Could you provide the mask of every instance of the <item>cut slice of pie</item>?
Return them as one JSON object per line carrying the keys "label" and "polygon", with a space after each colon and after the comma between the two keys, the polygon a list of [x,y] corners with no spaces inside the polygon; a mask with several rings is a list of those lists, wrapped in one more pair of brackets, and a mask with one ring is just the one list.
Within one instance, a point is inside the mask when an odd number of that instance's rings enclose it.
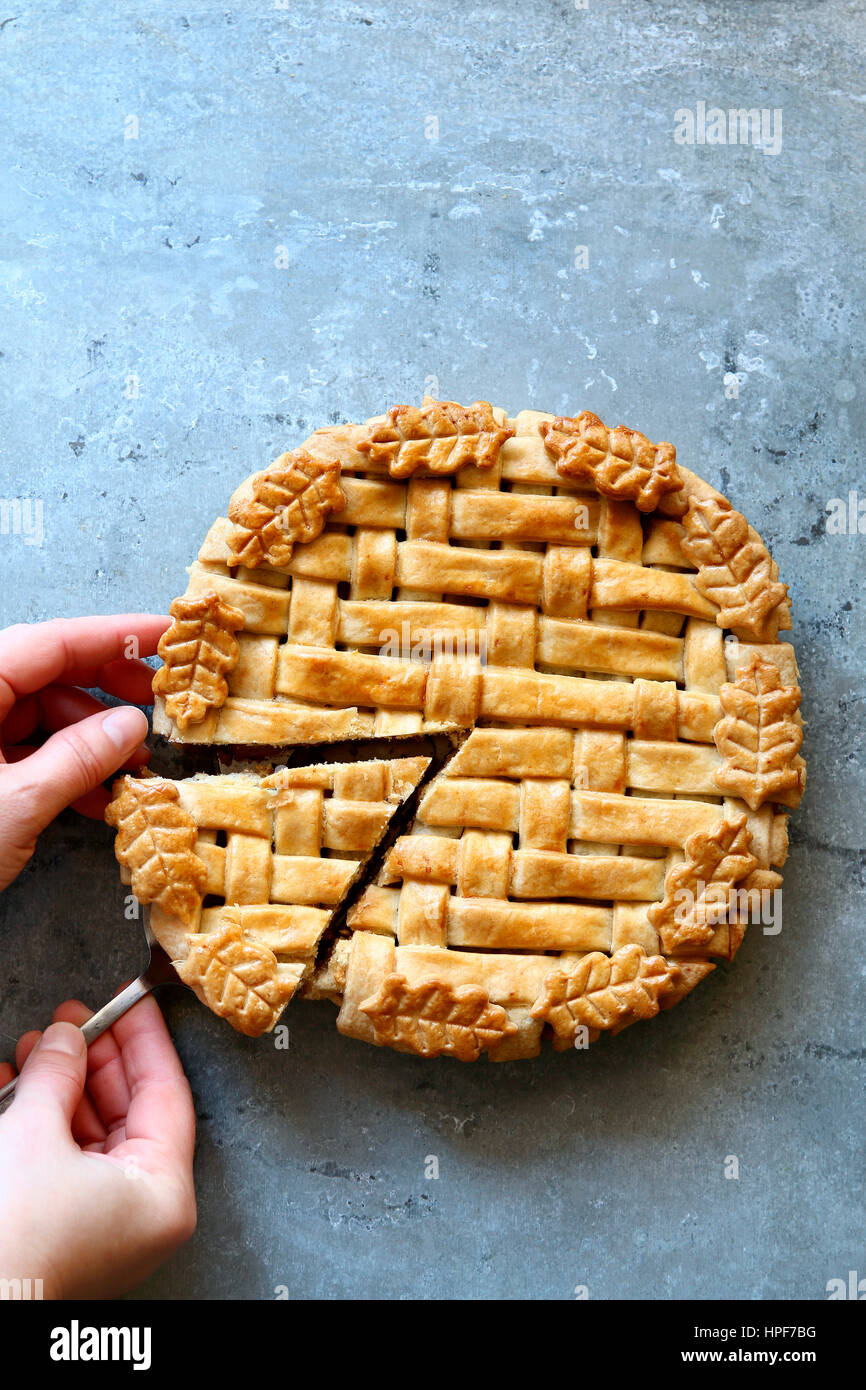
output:
{"label": "cut slice of pie", "polygon": [[331,918],[385,834],[392,816],[421,780],[431,759],[416,757],[318,765],[265,772],[200,775],[177,781],[150,776],[118,778],[105,820],[117,830],[115,850],[125,880],[141,902],[151,904],[151,923],[158,940],[175,964],[179,974],[205,1004],[239,1031],[254,1036],[271,1030],[303,980],[311,973],[317,950]]}
{"label": "cut slice of pie", "polygon": [[[303,986],[305,994],[336,1000],[343,1033],[427,1056],[531,1057],[546,1030],[557,1047],[573,1046],[651,1015],[682,998],[721,958],[733,958],[754,908],[777,889],[787,850],[786,811],[798,805],[805,783],[798,675],[793,647],[779,636],[792,627],[787,589],[762,539],[729,501],[677,461],[675,447],[584,411],[569,417],[426,399],[420,407],[398,406],[364,423],[319,429],[302,447],[241,484],[205,538],[160,649],[167,666],[156,675],[154,729],[175,742],[268,748],[469,730],[458,756],[425,791],[417,814]],[[187,837],[177,835],[165,890],[177,916],[196,893]],[[247,968],[235,935],[227,935],[214,979],[234,955]],[[197,953],[193,967],[203,979],[212,966]]]}

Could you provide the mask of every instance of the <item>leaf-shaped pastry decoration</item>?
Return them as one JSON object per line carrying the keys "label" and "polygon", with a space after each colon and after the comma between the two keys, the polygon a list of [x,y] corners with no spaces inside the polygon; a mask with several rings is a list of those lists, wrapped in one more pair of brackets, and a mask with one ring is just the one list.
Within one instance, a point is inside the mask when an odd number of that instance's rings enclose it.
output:
{"label": "leaf-shaped pastry decoration", "polygon": [[386,465],[392,478],[405,479],[419,471],[434,476],[452,475],[464,466],[472,464],[481,469],[491,469],[497,462],[502,444],[514,435],[514,430],[499,425],[489,402],[479,401],[468,407],[447,401],[434,401],[420,407],[401,405],[390,409],[384,423],[371,425],[368,436],[357,443],[357,449],[373,463]]}
{"label": "leaf-shaped pastry decoration", "polygon": [[362,1002],[359,1008],[371,1018],[377,1044],[395,1046],[426,1057],[446,1055],[465,1061],[476,1060],[481,1053],[516,1031],[504,1008],[491,1003],[486,990],[473,986],[454,987],[441,981],[431,980],[412,987],[400,974],[390,974],[383,981],[377,993]]}
{"label": "leaf-shaped pastry decoration", "polygon": [[557,471],[564,477],[584,482],[612,499],[634,502],[639,510],[646,512],[656,509],[662,496],[679,492],[684,482],[677,466],[675,446],[665,441],[655,445],[643,434],[624,426],[608,429],[595,414],[584,411],[576,417],[560,417],[540,424],[539,429],[549,453],[555,458]]}
{"label": "leaf-shaped pastry decoration", "polygon": [[253,568],[266,563],[276,568],[290,564],[295,544],[310,542],[322,532],[327,516],[346,507],[346,499],[339,485],[340,461],[316,459],[302,448],[281,456],[267,469],[253,475],[231,498],[228,515],[237,528],[229,537],[228,543],[233,555],[231,563]]}
{"label": "leaf-shaped pastry decoration", "polygon": [[216,1014],[226,1019],[238,1032],[254,1037],[272,1029],[297,988],[297,977],[293,974],[281,974],[276,957],[270,949],[246,935],[239,920],[231,918],[230,909],[225,909],[221,926],[213,932],[191,933],[188,937],[189,953],[186,960],[175,962],[177,973]]}
{"label": "leaf-shaped pastry decoration", "polygon": [[175,599],[170,609],[173,622],[158,644],[158,654],[166,664],[156,672],[153,681],[154,693],[164,696],[166,712],[183,732],[189,725],[201,723],[210,711],[222,706],[228,694],[228,686],[223,676],[235,668],[239,658],[239,647],[235,634],[244,627],[244,613],[224,602],[213,590],[196,597]]}
{"label": "leaf-shaped pastry decoration", "polygon": [[686,841],[684,862],[670,869],[665,878],[663,901],[650,906],[646,915],[659,934],[662,949],[667,955],[690,947],[708,944],[717,927],[726,921],[735,902],[735,885],[747,878],[758,865],[758,859],[751,853],[747,817],[743,814],[730,821],[724,820],[711,833],[697,832]]}
{"label": "leaf-shaped pastry decoration", "polygon": [[788,587],[778,581],[778,567],[745,518],[723,498],[692,496],[683,521],[685,533],[681,542],[682,552],[699,570],[694,581],[700,593],[718,607],[717,625],[762,642],[775,640],[779,628],[790,628]]}
{"label": "leaf-shaped pastry decoration", "polygon": [[620,947],[611,957],[595,951],[584,956],[568,971],[554,971],[547,977],[543,994],[530,1010],[533,1017],[551,1024],[557,1036],[573,1041],[579,1025],[593,1029],[608,1030],[639,1019],[649,1019],[659,1012],[659,996],[674,986],[679,976],[678,966],[660,956],[649,956],[636,944]]}
{"label": "leaf-shaped pastry decoration", "polygon": [[735,683],[722,684],[719,694],[724,715],[713,728],[715,745],[726,761],[714,773],[715,783],[722,791],[742,798],[754,812],[769,799],[790,806],[798,806],[805,786],[805,762],[798,754],[802,743],[802,727],[794,717],[802,698],[798,686],[785,686],[775,665],[754,656],[747,665],[738,669]]}
{"label": "leaf-shaped pastry decoration", "polygon": [[153,902],[186,924],[191,923],[201,903],[207,882],[207,868],[194,851],[197,837],[197,825],[179,803],[179,791],[173,783],[159,779],[125,776],[114,783],[113,798],[105,812],[105,821],[117,830],[115,853],[118,862],[130,870],[133,894],[143,903]]}

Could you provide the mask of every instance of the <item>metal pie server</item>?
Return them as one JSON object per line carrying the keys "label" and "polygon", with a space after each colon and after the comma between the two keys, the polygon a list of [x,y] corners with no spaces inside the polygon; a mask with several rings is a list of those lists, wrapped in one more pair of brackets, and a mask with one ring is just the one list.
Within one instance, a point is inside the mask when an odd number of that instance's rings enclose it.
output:
{"label": "metal pie server", "polygon": [[[344,928],[349,914],[370,883],[375,881],[394,843],[415,814],[422,796],[435,776],[442,772],[459,750],[462,741],[441,737],[433,740],[429,764],[416,786],[396,810],[385,833],[329,922],[327,936],[330,941]],[[150,908],[145,905],[143,909],[143,926],[150,953],[148,965],[139,977],[128,985],[83,1025],[81,1030],[88,1046],[111,1026],[137,1002],[162,984],[183,984],[170,959],[157,940],[150,925]],[[0,1114],[11,1103],[18,1076],[0,1089]]]}
{"label": "metal pie server", "polygon": [[[145,970],[81,1026],[81,1030],[88,1046],[106,1031],[127,1011],[159,985],[171,983],[182,984],[167,954],[159,944],[151,928],[149,907],[145,906],[143,910],[143,923],[145,936],[149,949],[149,959]],[[0,1089],[0,1114],[11,1103],[18,1080],[17,1076]]]}

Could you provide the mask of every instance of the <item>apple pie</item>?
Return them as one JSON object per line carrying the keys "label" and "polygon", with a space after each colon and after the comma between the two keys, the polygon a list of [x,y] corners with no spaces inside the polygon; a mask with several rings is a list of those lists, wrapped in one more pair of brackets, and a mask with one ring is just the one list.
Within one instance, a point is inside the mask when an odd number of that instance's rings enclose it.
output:
{"label": "apple pie", "polygon": [[[380,768],[400,766],[401,740],[442,734],[460,744],[450,762],[418,788],[381,865],[353,868],[353,900],[326,932],[323,915],[291,929],[280,923],[279,903],[326,915],[338,902],[289,899],[300,879],[284,862],[286,841],[275,813],[247,811],[276,791],[263,783],[239,793],[225,777],[164,784],[189,820],[174,858],[163,863],[166,935],[198,993],[212,1005],[210,947],[254,974],[241,949],[252,939],[272,952],[259,1017],[270,1017],[289,987],[339,1005],[338,1028],[349,1036],[423,1055],[502,1060],[536,1055],[545,1034],[560,1048],[579,1047],[675,1004],[742,942],[746,923],[779,886],[787,849],[786,819],[805,789],[800,696],[787,588],[761,538],[731,503],[677,461],[675,448],[622,426],[610,430],[591,412],[562,417],[426,399],[359,424],[324,428],[238,488],[204,540],[159,648],[164,665],[155,675],[154,730],[172,741],[275,756],[298,746],[383,740]],[[292,822],[307,859],[313,857],[323,813],[299,801]],[[196,914],[195,903],[216,892],[224,903]],[[368,842],[339,850],[363,857]]]}
{"label": "apple pie", "polygon": [[117,830],[115,849],[122,875],[140,902],[151,904],[151,927],[182,978],[212,1010],[251,1037],[271,1030],[304,979],[311,975],[319,945],[333,912],[352,887],[385,832],[393,813],[421,781],[430,759],[413,757],[218,775],[198,775],[178,781],[152,776],[124,776],[116,781],[105,819]]}

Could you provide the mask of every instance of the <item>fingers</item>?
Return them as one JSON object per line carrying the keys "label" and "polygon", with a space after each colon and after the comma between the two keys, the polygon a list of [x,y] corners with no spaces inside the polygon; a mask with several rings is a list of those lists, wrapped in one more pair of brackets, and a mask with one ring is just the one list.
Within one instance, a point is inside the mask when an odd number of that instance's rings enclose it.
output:
{"label": "fingers", "polygon": [[[16,737],[26,738],[38,726],[55,732],[95,713],[105,712],[105,706],[86,692],[74,687],[50,686],[37,695],[18,702],[3,725],[2,735],[6,746],[6,762],[17,762],[35,752],[35,745],[15,744]],[[111,795],[101,786],[72,803],[73,809],[90,818],[102,820]],[[140,743],[123,765],[126,770],[136,770],[150,762],[150,752],[146,745]]]}
{"label": "fingers", "polygon": [[[92,1048],[87,1051],[87,1077],[84,1093],[72,1119],[72,1136],[81,1148],[97,1148],[104,1144],[107,1132],[101,1120],[90,1092],[89,1081]],[[80,1028],[93,1013],[81,1001],[69,1000],[57,1007],[53,1015],[53,1022],[69,1022]]]}
{"label": "fingers", "polygon": [[14,626],[0,633],[0,724],[18,699],[52,683],[67,680],[77,683],[76,674],[108,666],[117,661],[151,655],[155,652],[159,638],[169,624],[169,618],[158,615],[129,614],[112,616],[54,620],[46,623]]}
{"label": "fingers", "polygon": [[[72,1136],[81,1147],[104,1143],[107,1132],[99,1119],[92,1103],[85,1090],[71,1120]],[[90,1011],[78,1001],[69,1001],[55,1010],[52,1021],[73,1023],[78,1028],[90,1015]],[[36,1029],[23,1034],[16,1047],[16,1064],[18,1072],[22,1071],[26,1062],[43,1035]]]}
{"label": "fingers", "polygon": [[[105,712],[106,705],[85,691],[74,686],[52,685],[16,704],[3,725],[2,738],[7,747],[21,742],[37,728],[55,732],[73,723],[77,723],[95,713]],[[147,753],[146,747],[142,746],[140,753]]]}
{"label": "fingers", "polygon": [[28,1057],[42,1037],[42,1033],[37,1030],[29,1030],[20,1037],[16,1046],[16,1069],[20,1073]]}
{"label": "fingers", "polygon": [[[111,793],[102,785],[71,803],[71,809],[88,818],[103,822],[105,811],[111,799]],[[149,750],[138,748],[119,770],[136,772],[149,763],[151,755]],[[7,761],[11,763],[21,761],[36,751],[36,747],[23,745],[9,750]]]}
{"label": "fingers", "polygon": [[29,696],[17,702],[2,724],[2,740],[6,746],[19,744],[26,739],[38,728],[40,720],[40,704],[38,696]]}
{"label": "fingers", "polygon": [[99,786],[71,804],[71,808],[88,819],[99,821],[104,821],[105,812],[111,800],[111,794],[105,787]]}
{"label": "fingers", "polygon": [[[89,1134],[87,1139],[78,1141],[89,1143],[105,1140],[108,1132],[117,1129],[125,1120],[130,1101],[130,1094],[120,1048],[110,1029],[93,1042],[88,1051],[87,1080],[87,1092],[98,1121],[99,1132]],[[93,1014],[81,1001],[70,1000],[59,1006],[54,1015],[55,1021],[64,1020],[80,1026]]]}
{"label": "fingers", "polygon": [[155,670],[143,660],[124,659],[86,670],[80,668],[64,677],[64,681],[79,686],[101,690],[127,702],[142,705],[153,704],[152,682]]}
{"label": "fingers", "polygon": [[84,1090],[86,1070],[86,1045],[81,1031],[68,1022],[50,1024],[36,1046],[32,1047],[20,1073],[12,1107],[15,1117],[27,1123],[41,1123],[60,1131],[69,1131]]}
{"label": "fingers", "polygon": [[126,1130],[125,1125],[120,1125],[109,1133],[105,1141],[103,1148],[104,1153],[109,1154],[127,1143],[128,1136]]}
{"label": "fingers", "polygon": [[147,721],[142,711],[129,706],[120,706],[101,714],[95,714],[61,730],[23,761],[0,768],[0,840],[6,834],[13,845],[29,844],[62,809],[93,791],[134,753],[147,733]]}
{"label": "fingers", "polygon": [[146,997],[120,1018],[112,1030],[121,1049],[125,1073],[130,1090],[130,1103],[126,1121],[126,1138],[156,1140],[174,1162],[191,1170],[195,1135],[195,1114],[189,1086],[157,1003],[152,997]]}

